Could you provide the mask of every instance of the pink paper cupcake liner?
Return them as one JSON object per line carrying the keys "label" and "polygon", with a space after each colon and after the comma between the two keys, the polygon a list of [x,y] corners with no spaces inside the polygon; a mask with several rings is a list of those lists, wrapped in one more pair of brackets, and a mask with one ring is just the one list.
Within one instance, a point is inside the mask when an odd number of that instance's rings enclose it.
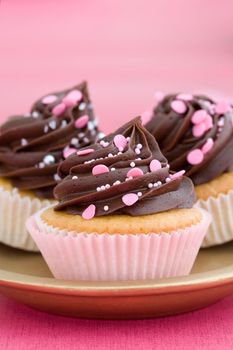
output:
{"label": "pink paper cupcake liner", "polygon": [[201,209],[202,216],[202,220],[197,224],[187,228],[168,233],[128,234],[113,234],[103,233],[103,234],[79,232],[80,233],[68,232],[49,226],[41,220],[40,212],[31,217],[27,222],[27,227],[29,232],[35,241],[55,278],[67,280],[88,280],[97,281],[131,280],[150,279],[186,275],[190,273],[192,267],[210,222],[210,215]]}
{"label": "pink paper cupcake liner", "polygon": [[31,198],[27,196],[22,197],[16,188],[11,191],[7,191],[2,187],[0,187],[0,242],[13,247],[29,251],[33,251],[38,252],[38,249],[34,241],[28,233],[25,226],[26,220],[33,214],[45,207],[52,204],[52,201],[46,200],[41,200],[37,198]]}
{"label": "pink paper cupcake liner", "polygon": [[208,210],[212,217],[212,221],[207,233],[205,237],[203,242],[202,247],[208,247],[217,245],[225,243],[233,240],[233,189],[226,194],[220,194],[217,198],[211,197],[206,200],[199,200],[193,205],[197,208]]}

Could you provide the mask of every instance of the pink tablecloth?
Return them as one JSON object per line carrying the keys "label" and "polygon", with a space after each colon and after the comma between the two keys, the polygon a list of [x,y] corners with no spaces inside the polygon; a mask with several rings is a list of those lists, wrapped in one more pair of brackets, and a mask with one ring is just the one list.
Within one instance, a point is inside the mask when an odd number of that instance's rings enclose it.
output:
{"label": "pink tablecloth", "polygon": [[74,350],[137,350],[158,350],[162,349],[191,350],[233,350],[233,337],[232,332],[233,320],[233,297],[229,297],[210,307],[202,310],[178,316],[148,320],[130,321],[102,321],[73,319],[49,315],[27,308],[7,299],[0,297],[0,349],[7,350],[32,350],[56,350],[61,349]]}

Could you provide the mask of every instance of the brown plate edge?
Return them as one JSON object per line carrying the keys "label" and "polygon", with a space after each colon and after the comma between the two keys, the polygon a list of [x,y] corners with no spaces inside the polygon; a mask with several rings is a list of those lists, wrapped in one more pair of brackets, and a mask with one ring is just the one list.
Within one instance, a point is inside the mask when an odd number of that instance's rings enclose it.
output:
{"label": "brown plate edge", "polygon": [[104,294],[105,296],[122,295],[138,295],[161,294],[167,294],[187,290],[197,290],[209,288],[213,288],[220,285],[233,284],[233,264],[224,268],[218,269],[208,272],[198,273],[182,277],[174,278],[167,278],[159,280],[131,281],[105,282],[81,281],[66,281],[25,275],[0,269],[0,286],[5,287],[28,290],[35,290],[46,293],[69,295],[101,296]]}

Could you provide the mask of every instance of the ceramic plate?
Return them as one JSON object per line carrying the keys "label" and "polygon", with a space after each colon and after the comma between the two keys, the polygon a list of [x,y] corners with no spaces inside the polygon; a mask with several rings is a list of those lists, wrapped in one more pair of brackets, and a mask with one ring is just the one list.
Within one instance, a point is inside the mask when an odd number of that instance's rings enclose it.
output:
{"label": "ceramic plate", "polygon": [[30,253],[12,249],[0,244],[0,292],[14,299],[34,308],[51,313],[84,318],[119,319],[133,319],[154,317],[181,313],[208,306],[233,292],[233,242],[221,246],[202,250],[198,256],[192,272],[189,276],[157,280],[118,282],[68,282],[54,279],[40,254]]}

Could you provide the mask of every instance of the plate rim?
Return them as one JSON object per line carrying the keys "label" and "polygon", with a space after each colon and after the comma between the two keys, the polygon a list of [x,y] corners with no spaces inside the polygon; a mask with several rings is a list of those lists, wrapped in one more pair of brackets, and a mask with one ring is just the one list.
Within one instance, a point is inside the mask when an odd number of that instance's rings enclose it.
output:
{"label": "plate rim", "polygon": [[111,296],[114,294],[118,295],[131,294],[136,295],[171,293],[187,290],[191,291],[215,287],[228,284],[233,284],[233,265],[229,265],[226,267],[205,272],[196,273],[192,275],[184,276],[180,277],[166,278],[158,280],[114,281],[69,281],[59,280],[49,277],[41,277],[30,275],[26,275],[15,272],[0,269],[0,287],[6,287],[16,289],[36,291],[47,293],[70,295],[96,296],[107,295]]}

